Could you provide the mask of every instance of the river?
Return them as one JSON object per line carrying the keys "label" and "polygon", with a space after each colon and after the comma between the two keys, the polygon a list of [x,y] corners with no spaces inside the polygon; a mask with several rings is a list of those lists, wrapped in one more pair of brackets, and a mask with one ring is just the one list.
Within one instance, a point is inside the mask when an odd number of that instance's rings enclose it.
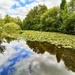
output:
{"label": "river", "polygon": [[2,52],[0,48],[0,50],[1,54],[0,52],[0,75],[75,75],[75,50],[73,49],[66,48],[66,49],[62,47],[58,46],[60,47],[58,47],[53,44],[48,43],[46,42],[28,41],[27,42],[22,40],[16,40],[12,41],[10,43],[4,42],[2,42],[1,46],[4,46],[4,48]]}

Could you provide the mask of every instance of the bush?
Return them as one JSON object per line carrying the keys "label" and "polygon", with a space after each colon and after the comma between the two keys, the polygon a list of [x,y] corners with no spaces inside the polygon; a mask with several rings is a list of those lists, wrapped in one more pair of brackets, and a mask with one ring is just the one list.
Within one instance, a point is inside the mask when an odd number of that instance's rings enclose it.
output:
{"label": "bush", "polygon": [[2,29],[1,25],[0,28],[0,38],[1,40]]}
{"label": "bush", "polygon": [[13,22],[9,22],[11,23],[6,23],[3,27],[3,32],[7,33],[8,34],[16,33],[19,29],[20,31],[20,26]]}

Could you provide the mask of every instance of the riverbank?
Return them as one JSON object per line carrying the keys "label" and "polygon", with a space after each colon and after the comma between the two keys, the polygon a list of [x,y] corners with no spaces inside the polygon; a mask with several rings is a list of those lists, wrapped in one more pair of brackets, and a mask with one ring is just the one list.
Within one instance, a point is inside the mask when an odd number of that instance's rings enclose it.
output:
{"label": "riverbank", "polygon": [[8,41],[8,42],[12,40],[15,40],[16,38],[21,39],[27,41],[35,41],[44,42],[44,41],[48,42],[52,44],[56,44],[55,45],[60,47],[61,46],[65,48],[74,48],[75,50],[75,36],[73,35],[69,35],[60,33],[50,32],[45,32],[37,31],[27,30],[23,31],[24,30],[18,32],[20,33],[17,34],[10,34],[10,38],[8,35],[5,37]]}
{"label": "riverbank", "polygon": [[37,31],[25,30],[27,31],[22,31],[22,33],[18,36],[25,40],[33,41],[37,41],[44,42],[44,41],[49,42],[52,44],[54,44],[58,46],[58,45],[62,46],[66,48],[74,48],[75,50],[75,36],[73,35],[69,35],[60,33],[50,32],[43,32]]}

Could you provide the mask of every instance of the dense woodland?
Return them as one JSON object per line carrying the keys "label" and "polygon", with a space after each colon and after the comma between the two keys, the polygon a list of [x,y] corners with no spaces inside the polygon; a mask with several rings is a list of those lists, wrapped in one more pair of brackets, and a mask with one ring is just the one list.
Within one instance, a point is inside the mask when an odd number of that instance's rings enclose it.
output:
{"label": "dense woodland", "polygon": [[11,32],[15,33],[15,30],[35,30],[39,31],[54,32],[59,32],[69,34],[75,34],[75,0],[70,0],[70,2],[66,2],[66,0],[62,0],[61,4],[59,5],[61,6],[56,6],[49,9],[48,9],[46,5],[41,5],[41,4],[37,6],[36,6],[32,9],[28,12],[30,13],[28,13],[23,21],[18,17],[14,18],[8,15],[5,15],[5,18],[1,18],[0,16],[0,35],[2,35],[2,32],[13,33]]}

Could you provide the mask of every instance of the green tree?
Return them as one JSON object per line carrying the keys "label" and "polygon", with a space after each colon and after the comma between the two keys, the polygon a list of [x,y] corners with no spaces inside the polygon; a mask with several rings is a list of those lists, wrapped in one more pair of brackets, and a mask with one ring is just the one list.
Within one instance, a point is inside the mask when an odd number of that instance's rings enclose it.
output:
{"label": "green tree", "polygon": [[19,29],[20,31],[20,26],[13,22],[9,22],[11,23],[6,23],[3,27],[3,32],[7,34],[13,34],[16,33]]}
{"label": "green tree", "polygon": [[71,12],[75,11],[75,0],[71,0],[68,4],[69,13],[70,12]]}
{"label": "green tree", "polygon": [[11,23],[6,23],[3,27],[3,32],[1,34],[1,39],[4,38],[9,42],[12,40],[17,39],[18,38],[19,30],[21,29],[20,26],[13,22],[9,22]]}
{"label": "green tree", "polygon": [[60,5],[60,9],[63,10],[65,9],[66,1],[67,0],[62,0],[61,4]]}
{"label": "green tree", "polygon": [[11,22],[12,22],[11,18],[8,14],[6,16],[5,14],[4,22],[5,20],[5,24]]}
{"label": "green tree", "polygon": [[11,22],[15,22],[16,24],[16,19],[12,17],[7,14],[6,14],[4,18],[4,20],[5,24]]}
{"label": "green tree", "polygon": [[58,31],[59,25],[60,25],[59,16],[60,15],[59,11],[59,7],[54,7],[50,9],[43,14],[40,19],[43,26],[43,30],[46,31]]}
{"label": "green tree", "polygon": [[1,17],[0,20],[0,38],[1,40],[1,35],[3,31],[4,21]]}
{"label": "green tree", "polygon": [[75,34],[75,13],[71,14],[65,21],[64,24],[65,26],[64,27],[65,33],[74,34]]}
{"label": "green tree", "polygon": [[22,20],[18,17],[14,18],[8,15],[5,15],[4,21],[5,25],[7,23],[13,22],[19,25],[21,28],[22,30]]}
{"label": "green tree", "polygon": [[30,10],[26,17],[23,21],[23,29],[32,30],[40,30],[41,27],[40,22],[40,18],[43,13],[47,10],[47,7],[44,5],[40,5],[36,6],[32,9]]}
{"label": "green tree", "polygon": [[65,20],[69,17],[68,6],[68,2],[67,4],[66,0],[62,0],[61,4],[60,5],[60,23],[61,21],[60,26],[58,30],[60,32],[66,33],[65,32],[64,28],[65,26],[65,22],[64,24]]}
{"label": "green tree", "polygon": [[4,24],[4,21],[1,17],[0,20],[0,26],[4,27],[3,26]]}
{"label": "green tree", "polygon": [[20,26],[22,30],[22,20],[18,17],[16,17],[14,22]]}
{"label": "green tree", "polygon": [[0,39],[1,41],[1,36],[3,29],[0,25]]}

